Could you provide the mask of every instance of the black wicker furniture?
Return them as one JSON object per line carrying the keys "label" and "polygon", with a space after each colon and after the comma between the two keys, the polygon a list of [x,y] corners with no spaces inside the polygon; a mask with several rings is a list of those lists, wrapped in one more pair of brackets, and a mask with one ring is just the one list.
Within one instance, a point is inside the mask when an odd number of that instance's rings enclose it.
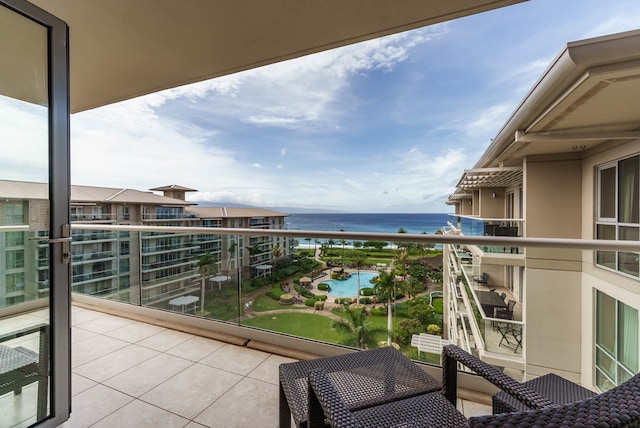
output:
{"label": "black wicker furniture", "polygon": [[[640,425],[640,375],[635,376],[623,384],[607,392],[583,400],[561,405],[556,403],[453,345],[448,345],[443,348],[443,388],[441,392],[433,392],[357,410],[349,409],[341,398],[328,374],[320,368],[313,369],[309,374],[309,427],[323,426],[327,423],[333,427],[427,427],[431,426],[454,427],[592,427],[628,427]],[[467,418],[455,409],[457,398],[457,367],[460,362],[494,384],[531,410]]]}
{"label": "black wicker furniture", "polygon": [[[587,399],[596,396],[597,394],[581,386],[552,373],[522,383],[528,388],[535,391],[555,404],[563,405]],[[504,391],[500,391],[492,395],[492,404],[493,414],[532,410],[532,408],[519,401],[514,397]]]}
{"label": "black wicker furniture", "polygon": [[308,373],[314,369],[321,369],[333,386],[338,398],[350,411],[371,407],[405,398],[440,390],[442,385],[392,346],[378,349],[291,363],[281,364],[279,368],[280,398],[280,428],[290,427],[292,415],[297,426],[306,426],[308,417]]}
{"label": "black wicker furniture", "polygon": [[37,381],[37,420],[44,418],[47,413],[48,381],[48,373],[49,325],[41,324],[36,326],[26,328],[0,336],[0,342],[7,342],[14,339],[34,334],[39,334],[39,352],[37,353],[21,346],[14,347],[6,345],[0,345],[0,396],[12,391],[16,396],[22,392],[22,388]]}

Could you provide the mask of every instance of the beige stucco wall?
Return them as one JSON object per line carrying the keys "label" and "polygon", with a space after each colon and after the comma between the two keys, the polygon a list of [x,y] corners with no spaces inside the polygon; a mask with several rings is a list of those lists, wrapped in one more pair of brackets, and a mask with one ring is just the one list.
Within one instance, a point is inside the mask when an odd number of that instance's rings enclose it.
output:
{"label": "beige stucco wall", "polygon": [[480,190],[480,217],[485,218],[505,218],[505,188],[484,188]]}
{"label": "beige stucco wall", "polygon": [[525,332],[526,354],[526,369],[528,378],[535,377],[553,371],[566,378],[579,382],[581,377],[581,272],[559,271],[544,269],[527,269],[525,275],[526,327]]}
{"label": "beige stucco wall", "polygon": [[[581,252],[577,250],[527,248],[526,255],[525,290],[526,312],[526,329],[525,338],[527,346],[526,364],[528,377],[553,371],[567,378],[580,382],[581,372],[581,301],[582,297],[581,280]],[[582,209],[582,172],[581,161],[577,159],[530,158],[525,161],[523,174],[525,221],[526,237],[579,238],[581,233]]]}

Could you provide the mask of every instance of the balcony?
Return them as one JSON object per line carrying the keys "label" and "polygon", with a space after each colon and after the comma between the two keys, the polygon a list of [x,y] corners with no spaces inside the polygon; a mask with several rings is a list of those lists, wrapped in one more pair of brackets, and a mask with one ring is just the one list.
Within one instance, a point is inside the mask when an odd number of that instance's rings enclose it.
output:
{"label": "balcony", "polygon": [[[91,293],[75,293],[73,363],[75,401],[86,396],[87,403],[118,401],[122,393],[130,396],[120,406],[98,417],[110,423],[131,412],[142,412],[155,389],[169,402],[152,402],[155,406],[187,420],[213,425],[212,420],[204,421],[201,415],[210,415],[229,406],[228,401],[247,402],[260,406],[264,397],[271,409],[265,413],[277,423],[277,381],[254,378],[264,370],[275,378],[275,361],[271,367],[263,366],[272,360],[285,361],[274,354],[300,357],[306,355],[330,355],[352,351],[342,343],[343,337],[327,335],[331,330],[331,320],[340,316],[343,302],[336,302],[336,290],[322,290],[319,285],[331,278],[330,270],[318,268],[313,256],[305,257],[303,248],[293,254],[284,254],[281,263],[274,263],[274,276],[251,278],[249,270],[239,264],[240,251],[225,255],[213,271],[203,274],[194,271],[142,282],[132,274],[126,289],[120,288],[117,275],[112,279],[109,295],[99,298]],[[361,299],[373,324],[386,326],[389,316],[394,330],[393,339],[403,352],[419,363],[426,370],[439,377],[438,354],[421,354],[400,336],[399,321],[422,318],[407,302],[419,298],[431,305],[440,298],[443,304],[442,331],[450,341],[468,350],[519,380],[527,376],[527,355],[541,347],[531,332],[541,321],[529,322],[536,312],[535,292],[528,297],[529,311],[523,305],[522,292],[516,284],[508,284],[495,268],[507,272],[513,265],[495,265],[492,270],[474,250],[485,245],[520,246],[544,251],[578,253],[587,261],[598,250],[631,251],[632,243],[548,239],[543,242],[519,237],[470,237],[452,235],[372,234],[241,229],[216,229],[216,234],[226,235],[236,243],[258,233],[265,238],[306,239],[326,239],[338,236],[345,239],[438,244],[442,247],[442,272],[430,270],[426,289],[414,291],[390,304],[391,310],[384,313],[387,304],[382,293],[376,301],[363,293]],[[179,373],[171,374],[179,384],[171,388],[160,381],[135,394],[109,383],[123,373],[131,373],[146,367],[158,354],[146,358],[150,348],[168,358],[179,356],[207,373],[213,368],[236,373],[214,365],[223,360],[222,354],[209,358],[214,353],[231,346],[227,342],[244,344],[241,349],[260,357],[253,366],[242,368],[236,383],[205,403],[194,413],[180,413],[189,400],[176,400],[175,397],[186,397]],[[494,288],[517,303],[512,320],[496,319],[484,309],[479,293]],[[188,234],[188,228],[87,225],[73,225],[76,230],[130,231],[127,240],[136,241],[139,233]],[[468,389],[465,396],[486,404],[491,388],[471,376],[462,377],[460,385]],[[522,331],[522,342],[516,348],[504,345],[497,323],[515,325]],[[345,253],[345,264],[353,276],[359,270],[381,275],[392,272],[388,262],[381,272],[377,262],[356,268]],[[197,304],[187,314],[169,304],[170,299],[191,295]],[[273,392],[273,397],[268,399],[265,393],[256,398],[245,384],[260,380]],[[96,351],[102,345],[81,343],[95,336],[97,342],[124,341],[123,346]],[[280,305],[279,295],[301,293],[300,300],[290,305]],[[491,272],[489,286],[477,285],[472,279],[484,270]],[[203,395],[198,375],[190,377],[195,402]],[[207,340],[175,333],[172,329],[194,332],[225,344],[212,344]],[[307,292],[325,302],[322,310],[306,304]],[[154,349],[150,338],[157,335],[167,341],[165,349]],[[75,322],[82,316],[105,318],[82,327]],[[86,404],[91,419],[90,405],[76,401],[74,414],[81,415]],[[546,284],[532,281],[530,288],[547,294]],[[394,287],[410,280],[402,275],[393,275]],[[111,373],[107,360],[123,366],[121,371]],[[194,349],[173,348],[192,339]],[[240,366],[245,357],[234,354],[229,358]],[[129,383],[142,382],[145,376],[129,376]],[[327,326],[314,329],[305,326],[325,321]],[[300,287],[303,275],[313,279],[310,284]],[[201,228],[191,228],[193,236],[207,233]],[[394,249],[389,249],[394,264],[399,265]],[[96,394],[104,393],[115,398],[102,400]],[[186,338],[172,345],[173,335]],[[423,249],[415,249],[412,257],[419,258]],[[82,352],[98,352],[85,360]],[[156,331],[149,334],[137,333],[138,329]],[[554,299],[547,308],[553,313]],[[192,352],[201,358],[185,357]],[[386,343],[386,333],[378,342]],[[130,340],[124,337],[129,334],[136,336]],[[132,253],[131,260],[140,259]],[[361,288],[373,288],[367,283]],[[491,409],[481,407],[486,414]],[[123,362],[130,357],[133,363]],[[152,324],[147,328],[138,324]],[[141,268],[132,266],[132,272]],[[550,330],[542,329],[546,336]]]}
{"label": "balcony", "polygon": [[[520,219],[504,218],[481,218],[472,216],[456,215],[452,215],[452,226],[459,230],[462,235],[469,236],[523,237],[523,232],[524,220]],[[482,245],[478,248],[485,253],[491,253],[514,254],[522,253],[522,248],[509,246]]]}

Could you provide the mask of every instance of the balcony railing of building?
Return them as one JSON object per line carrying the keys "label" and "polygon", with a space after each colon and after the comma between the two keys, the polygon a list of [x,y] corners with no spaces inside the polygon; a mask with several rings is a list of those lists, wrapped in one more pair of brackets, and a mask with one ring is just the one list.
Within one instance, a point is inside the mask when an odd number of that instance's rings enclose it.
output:
{"label": "balcony railing of building", "polygon": [[[344,232],[237,229],[216,228],[215,234],[230,237],[233,242],[249,242],[249,235],[302,241],[309,238],[323,242],[329,239],[388,242],[389,259],[386,263],[372,262],[368,256],[363,264],[357,264],[349,253],[354,250],[348,243],[343,250],[345,268],[355,276],[361,270],[389,281],[373,284],[366,280],[361,282],[360,302],[370,316],[366,318],[368,328],[386,329],[390,318],[391,335],[383,334],[376,339],[378,343],[394,342],[414,360],[437,364],[440,356],[421,352],[410,345],[412,334],[426,333],[443,334],[448,340],[503,367],[524,368],[527,348],[537,344],[528,342],[526,312],[515,307],[513,318],[497,318],[484,307],[480,292],[492,292],[489,287],[476,284],[473,279],[485,269],[475,262],[468,247],[495,246],[578,250],[585,260],[594,259],[596,250],[639,253],[638,242],[484,236],[388,234]],[[264,261],[274,267],[265,278],[252,278],[249,266],[242,266],[240,247],[231,253],[225,247],[223,256],[211,270],[181,272],[171,261],[164,261],[168,274],[164,277],[133,275],[121,287],[116,269],[74,276],[74,299],[107,309],[146,314],[158,319],[165,318],[224,334],[231,334],[259,342],[282,346],[316,354],[333,354],[337,346],[347,344],[349,338],[335,334],[328,312],[344,318],[345,303],[359,298],[351,291],[342,290],[343,282],[331,283],[332,271],[322,266],[310,249],[301,246],[295,255],[285,252],[275,263],[271,254]],[[211,229],[194,227],[135,226],[74,224],[74,231],[113,233],[127,231],[127,240],[132,241],[150,233],[185,236],[206,234]],[[394,242],[403,242],[411,257],[419,261],[430,251],[424,248],[436,244],[441,245],[442,269],[422,266],[399,266],[398,250],[392,247]],[[96,290],[76,286],[76,282],[95,274],[114,274],[111,285],[101,284],[99,300],[82,295],[83,290],[93,295]],[[520,291],[501,281],[496,274],[495,292],[502,292],[521,306]],[[176,298],[189,295],[196,304],[185,308]],[[142,259],[131,247],[131,262]],[[191,266],[198,266],[198,254],[192,254]],[[31,280],[27,274],[25,290]],[[412,279],[421,277],[416,285]],[[315,328],[303,328],[307,323]],[[132,267],[131,272],[141,271]]]}
{"label": "balcony railing of building", "polygon": [[94,214],[90,213],[86,214],[82,213],[76,214],[71,214],[71,222],[83,222],[106,221],[112,221],[116,219],[117,215],[110,213],[96,213]]}
{"label": "balcony railing of building", "polygon": [[[458,230],[465,236],[484,236],[507,237],[520,237],[524,236],[524,225],[525,221],[523,219],[505,218],[483,218],[471,216],[451,214],[451,225]],[[519,253],[522,251],[520,247],[516,247],[500,245],[484,245],[480,247],[484,253]]]}

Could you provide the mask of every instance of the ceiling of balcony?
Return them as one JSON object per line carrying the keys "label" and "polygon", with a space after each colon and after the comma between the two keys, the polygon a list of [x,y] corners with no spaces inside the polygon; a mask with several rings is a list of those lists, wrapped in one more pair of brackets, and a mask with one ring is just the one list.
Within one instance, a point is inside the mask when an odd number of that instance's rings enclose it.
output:
{"label": "ceiling of balcony", "polygon": [[191,0],[187,1],[163,0],[30,0],[35,4],[65,21],[70,26],[70,47],[71,111],[77,112],[169,88],[212,78],[329,49],[416,28],[513,4],[524,0],[459,0],[437,1],[411,0],[371,0],[358,2],[339,0],[254,0],[232,1]]}

